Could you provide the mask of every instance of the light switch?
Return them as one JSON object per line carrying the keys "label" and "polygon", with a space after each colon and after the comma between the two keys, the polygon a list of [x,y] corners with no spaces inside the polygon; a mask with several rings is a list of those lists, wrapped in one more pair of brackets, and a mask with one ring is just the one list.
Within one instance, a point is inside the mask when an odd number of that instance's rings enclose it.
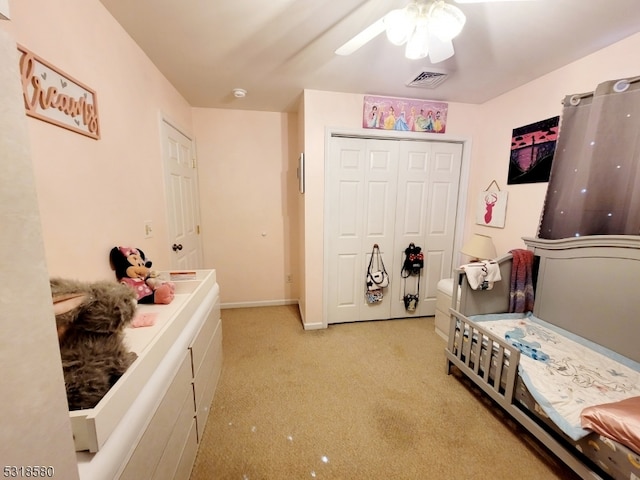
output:
{"label": "light switch", "polygon": [[153,235],[152,221],[145,221],[144,226],[144,238],[151,238]]}

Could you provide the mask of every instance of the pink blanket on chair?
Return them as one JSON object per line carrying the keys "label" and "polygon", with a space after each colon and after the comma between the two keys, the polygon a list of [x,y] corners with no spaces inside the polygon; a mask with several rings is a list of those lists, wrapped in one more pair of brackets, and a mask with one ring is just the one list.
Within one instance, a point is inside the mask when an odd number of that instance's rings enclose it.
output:
{"label": "pink blanket on chair", "polygon": [[522,313],[532,311],[534,304],[534,294],[532,273],[534,252],[524,249],[515,249],[510,251],[513,256],[513,261],[511,273],[510,300],[509,311],[513,313]]}

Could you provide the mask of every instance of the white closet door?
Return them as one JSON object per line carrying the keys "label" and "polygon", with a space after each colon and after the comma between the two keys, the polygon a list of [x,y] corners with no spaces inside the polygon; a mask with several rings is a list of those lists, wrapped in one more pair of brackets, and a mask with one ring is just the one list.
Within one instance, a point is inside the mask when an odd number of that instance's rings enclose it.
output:
{"label": "white closet door", "polygon": [[[435,314],[437,284],[440,279],[451,277],[454,238],[462,154],[462,145],[454,143],[402,141],[400,149],[400,164],[398,176],[398,198],[397,203],[394,264],[395,268],[393,274],[398,280],[391,289],[394,299],[392,303],[392,314],[394,318],[410,316],[431,316]],[[402,299],[405,293],[416,293],[417,276],[412,276],[405,280],[400,278],[400,271],[404,258],[404,251],[411,242],[423,249],[425,266],[420,275],[420,298],[417,309],[413,312],[407,312]]]}
{"label": "white closet door", "polygon": [[[396,318],[421,315],[424,306],[421,298],[418,304],[418,309],[410,314],[405,308],[403,298],[406,293],[414,294],[417,290],[417,276],[411,276],[406,279],[401,278],[401,270],[404,260],[404,252],[411,242],[423,248],[428,225],[430,172],[432,167],[432,144],[428,142],[400,141],[400,146],[397,201],[396,206],[395,238],[394,265],[393,277],[394,281],[391,289],[393,298],[392,305],[392,317]],[[420,279],[420,293],[424,292],[424,271]]]}
{"label": "white closet door", "polygon": [[395,204],[397,191],[398,145],[395,141],[333,137],[330,142],[325,191],[327,198],[326,246],[327,262],[326,286],[328,323],[333,323],[390,318],[391,297],[387,293],[381,303],[370,305],[365,302],[365,277],[372,248],[377,242],[384,258],[392,258],[395,217]]}
{"label": "white closet door", "polygon": [[421,297],[422,309],[418,312],[422,315],[435,315],[437,284],[441,278],[451,278],[453,265],[453,252],[458,204],[462,158],[462,144],[456,143],[434,142],[432,146],[432,159],[426,236],[424,242],[423,248],[425,252],[425,268],[421,285]]}

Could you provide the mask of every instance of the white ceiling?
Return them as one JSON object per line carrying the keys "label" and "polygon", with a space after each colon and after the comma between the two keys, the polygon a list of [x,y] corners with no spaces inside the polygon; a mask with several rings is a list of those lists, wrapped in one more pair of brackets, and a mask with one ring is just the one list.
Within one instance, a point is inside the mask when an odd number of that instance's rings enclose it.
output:
{"label": "white ceiling", "polygon": [[[406,60],[403,47],[392,46],[382,34],[349,57],[334,55],[335,49],[392,9],[404,7],[408,0],[100,0],[104,5],[192,106],[273,111],[296,111],[299,95],[306,89],[394,96],[479,104],[640,31],[640,0],[549,0],[485,3],[458,5],[468,17],[465,28],[453,42],[456,54],[451,58],[433,66],[428,60]],[[433,90],[405,86],[423,69],[449,73],[448,79]],[[234,98],[232,88],[244,88],[248,93],[245,99]]]}

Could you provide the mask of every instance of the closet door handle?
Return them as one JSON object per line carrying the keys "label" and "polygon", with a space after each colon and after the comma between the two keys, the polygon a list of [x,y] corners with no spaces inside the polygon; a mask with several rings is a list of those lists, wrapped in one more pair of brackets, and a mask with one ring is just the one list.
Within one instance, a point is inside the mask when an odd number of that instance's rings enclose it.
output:
{"label": "closet door handle", "polygon": [[172,249],[175,252],[182,250],[183,248],[182,244],[173,244]]}

